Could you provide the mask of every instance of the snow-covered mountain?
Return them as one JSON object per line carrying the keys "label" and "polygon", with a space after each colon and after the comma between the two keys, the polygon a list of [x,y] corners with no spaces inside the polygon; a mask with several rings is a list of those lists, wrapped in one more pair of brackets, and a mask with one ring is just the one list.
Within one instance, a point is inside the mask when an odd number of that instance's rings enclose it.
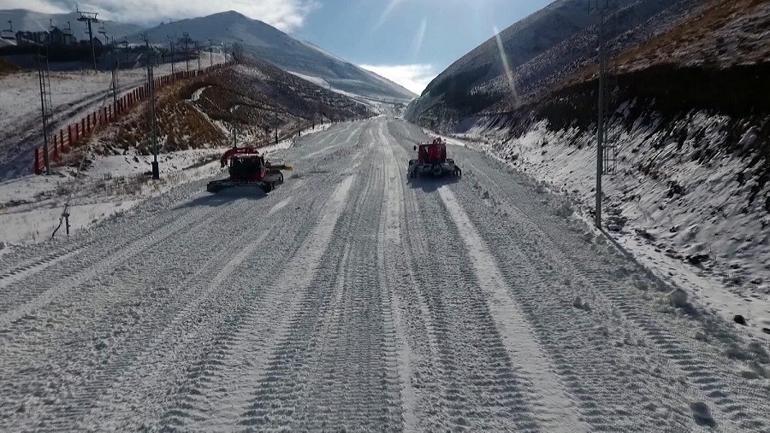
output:
{"label": "snow-covered mountain", "polygon": [[[0,10],[0,20],[3,30],[8,29],[8,20],[12,21],[14,31],[47,31],[51,24],[65,30],[69,22],[74,35],[79,39],[86,39],[88,35],[86,24],[77,21],[78,13],[54,14],[41,13],[23,9],[11,9],[9,10]],[[140,31],[143,27],[133,24],[129,24],[113,21],[103,20],[93,28],[96,37],[101,38],[103,37],[96,33],[103,27],[109,37],[120,39],[130,34],[134,34]]]}
{"label": "snow-covered mountain", "polygon": [[[431,82],[421,96],[412,102],[407,113],[409,119],[426,123],[456,123],[466,117],[495,107],[504,110],[520,104],[529,97],[541,93],[595,59],[597,13],[589,8],[589,0],[558,0],[545,8],[507,28],[458,60]],[[606,30],[611,49],[616,52],[650,38],[666,30],[701,1],[692,0],[612,0],[607,13],[609,23]],[[501,46],[511,71],[514,87],[512,91],[501,56]]]}
{"label": "snow-covered mountain", "polygon": [[[672,285],[682,287],[699,302],[731,321],[735,315],[751,318],[748,327],[758,333],[769,322],[762,318],[770,309],[770,249],[767,235],[770,224],[770,110],[768,75],[770,68],[770,2],[751,0],[708,0],[667,2],[647,0],[622,2],[608,13],[609,69],[607,80],[607,143],[606,162],[611,172],[603,177],[604,226],[612,238]],[[471,52],[438,77],[408,109],[407,118],[472,140],[516,170],[569,197],[578,213],[591,220],[595,211],[597,95],[596,28],[578,0],[561,0],[501,33],[501,41],[510,64],[516,91],[513,95],[494,39]]]}
{"label": "snow-covered mountain", "polygon": [[209,40],[231,44],[238,43],[250,54],[260,59],[268,61],[285,70],[324,86],[343,93],[375,99],[390,100],[402,102],[412,99],[415,95],[397,84],[325,52],[311,44],[297,40],[262,21],[250,19],[234,11],[230,11],[199,18],[188,19],[160,25],[146,32],[152,42],[166,44],[169,37],[179,37],[184,33],[188,33],[192,39],[207,45]]}

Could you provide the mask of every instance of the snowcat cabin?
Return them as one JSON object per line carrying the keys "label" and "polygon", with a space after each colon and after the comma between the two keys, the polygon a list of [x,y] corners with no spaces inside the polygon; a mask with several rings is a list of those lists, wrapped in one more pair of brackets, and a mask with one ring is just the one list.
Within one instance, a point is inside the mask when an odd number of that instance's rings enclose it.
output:
{"label": "snowcat cabin", "polygon": [[266,169],[263,156],[259,155],[239,155],[230,159],[229,166],[229,170],[230,178],[235,181],[256,181],[260,180],[264,177]]}
{"label": "snowcat cabin", "polygon": [[418,160],[422,163],[436,164],[445,162],[446,158],[446,145],[440,138],[436,138],[432,143],[416,145],[418,152]]}

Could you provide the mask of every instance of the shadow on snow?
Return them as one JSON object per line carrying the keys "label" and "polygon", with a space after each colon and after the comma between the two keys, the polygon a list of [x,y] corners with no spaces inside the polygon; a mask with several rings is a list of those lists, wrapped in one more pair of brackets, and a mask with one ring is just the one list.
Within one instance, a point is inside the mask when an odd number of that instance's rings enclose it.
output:
{"label": "shadow on snow", "polygon": [[437,191],[439,187],[457,183],[462,179],[454,176],[434,177],[424,176],[426,177],[419,177],[408,180],[408,185],[414,189],[420,189],[425,192],[433,192]]}
{"label": "shadow on snow", "polygon": [[229,204],[238,200],[259,200],[268,196],[259,187],[253,186],[237,186],[222,190],[216,193],[205,192],[200,196],[188,202],[179,205],[177,209],[181,208],[202,207],[206,206],[211,207],[216,207]]}

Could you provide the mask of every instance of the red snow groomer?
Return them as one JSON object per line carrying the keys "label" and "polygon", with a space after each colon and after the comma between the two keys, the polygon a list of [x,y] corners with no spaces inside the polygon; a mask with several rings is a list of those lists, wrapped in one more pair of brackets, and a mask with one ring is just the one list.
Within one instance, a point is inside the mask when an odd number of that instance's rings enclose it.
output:
{"label": "red snow groomer", "polygon": [[259,187],[266,193],[270,192],[283,182],[284,178],[281,170],[292,170],[290,166],[284,164],[276,165],[269,163],[254,147],[232,148],[224,153],[220,160],[222,167],[229,166],[229,179],[211,181],[207,186],[207,191],[214,193],[232,187],[253,185]]}
{"label": "red snow groomer", "polygon": [[447,159],[446,142],[439,138],[435,138],[431,143],[425,144],[419,144],[413,147],[418,153],[418,159],[409,161],[407,176],[411,179],[424,175],[431,175],[437,177],[450,175],[456,177],[462,177],[462,170],[455,163],[453,159]]}

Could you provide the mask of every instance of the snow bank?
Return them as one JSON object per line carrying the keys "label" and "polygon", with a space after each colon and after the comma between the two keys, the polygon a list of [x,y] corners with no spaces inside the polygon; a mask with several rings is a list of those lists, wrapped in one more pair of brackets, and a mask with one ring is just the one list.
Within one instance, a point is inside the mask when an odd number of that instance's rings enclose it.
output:
{"label": "snow bank", "polygon": [[[770,184],[761,185],[753,174],[760,170],[750,154],[726,150],[729,118],[703,113],[693,113],[685,119],[663,129],[656,120],[637,121],[630,130],[616,124],[610,128],[609,139],[617,145],[617,172],[604,178],[604,214],[608,235],[666,282],[685,289],[695,302],[731,321],[736,314],[745,316],[752,331],[760,334],[770,321],[770,211],[767,207]],[[579,214],[588,222],[593,218],[596,154],[593,134],[580,129],[551,130],[546,120],[534,125],[519,137],[510,138],[510,130],[491,128],[481,122],[459,138],[480,140],[479,146],[510,165],[570,198]],[[752,138],[750,128],[737,145],[739,149],[747,149]]]}

